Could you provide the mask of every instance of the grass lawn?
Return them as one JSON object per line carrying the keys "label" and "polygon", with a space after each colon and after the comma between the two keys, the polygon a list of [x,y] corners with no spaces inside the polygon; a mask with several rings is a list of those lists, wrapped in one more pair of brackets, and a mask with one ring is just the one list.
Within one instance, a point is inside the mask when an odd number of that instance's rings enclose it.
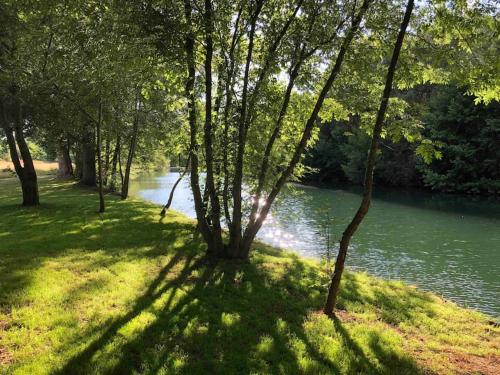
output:
{"label": "grass lawn", "polygon": [[500,372],[500,329],[488,324],[488,316],[461,308],[430,293],[424,293],[402,283],[384,281],[359,273],[346,273],[339,302],[342,309],[333,320],[318,313],[324,300],[328,278],[318,265],[284,252],[257,244],[249,263],[209,262],[203,256],[203,245],[194,234],[193,222],[181,214],[171,213],[160,223],[157,207],[139,200],[122,201],[107,197],[107,213],[97,215],[98,201],[96,193],[45,177],[40,179],[41,207],[21,208],[17,179],[0,179],[0,374],[178,374],[381,374],[475,373],[496,374]]}

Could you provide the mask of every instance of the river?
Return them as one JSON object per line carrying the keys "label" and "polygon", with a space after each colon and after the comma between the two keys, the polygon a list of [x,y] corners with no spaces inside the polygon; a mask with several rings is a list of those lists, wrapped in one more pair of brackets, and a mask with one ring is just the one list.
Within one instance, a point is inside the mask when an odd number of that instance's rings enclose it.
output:
{"label": "river", "polygon": [[[500,316],[500,205],[499,200],[427,193],[419,191],[391,191],[376,189],[370,211],[353,239],[347,261],[350,270],[361,270],[383,278],[403,281],[434,292],[463,306],[473,308],[494,316]],[[357,191],[334,189],[324,189],[290,184],[276,201],[271,214],[257,237],[266,243],[295,251],[305,257],[324,258],[329,249],[334,250],[343,230],[359,205],[361,197]],[[165,204],[171,188],[178,176],[176,171],[141,175],[131,183],[131,195],[159,204]],[[188,178],[184,178],[176,190],[172,208],[193,217],[195,216]]]}

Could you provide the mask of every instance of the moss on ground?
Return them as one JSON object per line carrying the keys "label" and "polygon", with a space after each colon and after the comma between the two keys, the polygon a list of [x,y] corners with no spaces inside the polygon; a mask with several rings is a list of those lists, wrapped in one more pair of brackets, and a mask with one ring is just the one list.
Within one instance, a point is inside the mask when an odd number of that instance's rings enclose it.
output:
{"label": "moss on ground", "polygon": [[41,206],[37,208],[19,207],[19,190],[15,179],[0,180],[0,373],[31,374],[127,374],[131,373],[160,374],[342,374],[497,373],[500,362],[500,329],[492,326],[485,315],[461,308],[430,293],[425,293],[403,283],[380,280],[361,273],[346,273],[339,302],[342,309],[333,320],[319,313],[325,294],[328,278],[317,264],[263,245],[257,245],[249,263],[211,262],[203,257],[204,244],[195,236],[193,221],[180,214],[171,212],[159,222],[158,207],[136,200],[121,201],[108,195],[106,214],[97,214],[98,202],[95,192],[78,188],[71,183],[41,178]]}

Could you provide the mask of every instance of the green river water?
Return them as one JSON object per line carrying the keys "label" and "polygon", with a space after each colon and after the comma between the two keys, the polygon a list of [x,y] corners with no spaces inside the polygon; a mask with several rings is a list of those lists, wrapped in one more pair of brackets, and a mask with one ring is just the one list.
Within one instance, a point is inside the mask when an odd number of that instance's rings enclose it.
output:
{"label": "green river water", "polygon": [[[383,278],[401,280],[439,294],[464,306],[474,308],[494,316],[500,316],[500,204],[499,200],[434,194],[417,191],[405,192],[376,189],[370,211],[353,239],[347,261],[348,267],[353,270],[361,270]],[[358,207],[361,197],[357,191],[338,189],[324,189],[294,185],[286,188],[273,207],[272,213],[259,233],[258,238],[269,244],[293,250],[304,256],[318,258],[325,257],[329,249],[335,256],[336,244],[344,228]],[[172,186],[178,176],[174,171],[141,175],[131,183],[131,195],[159,204],[165,204]],[[194,217],[194,209],[187,177],[181,182],[176,191],[172,208]]]}

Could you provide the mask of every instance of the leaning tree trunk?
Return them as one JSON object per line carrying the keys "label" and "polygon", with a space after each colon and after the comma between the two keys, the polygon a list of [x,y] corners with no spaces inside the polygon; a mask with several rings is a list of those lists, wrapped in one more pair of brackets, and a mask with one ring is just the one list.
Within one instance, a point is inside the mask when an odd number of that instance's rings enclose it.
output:
{"label": "leaning tree trunk", "polygon": [[105,210],[105,204],[103,190],[103,181],[102,158],[101,152],[102,144],[101,136],[102,114],[102,102],[100,98],[99,103],[98,113],[97,130],[97,153],[98,175],[98,181],[99,199],[100,203],[99,208],[99,213],[103,213]]}
{"label": "leaning tree trunk", "polygon": [[[173,200],[174,194],[177,187],[187,172],[187,171],[189,167],[190,154],[187,159],[186,165],[184,171],[181,173],[171,189],[167,203],[164,205],[160,213],[160,217],[164,217],[167,211],[170,207]],[[180,163],[179,161],[179,165],[180,167]]]}
{"label": "leaning tree trunk", "polygon": [[368,212],[370,206],[373,187],[373,176],[379,143],[385,117],[392,88],[396,67],[406,31],[414,5],[414,0],[409,0],[407,4],[405,13],[397,38],[388,70],[384,89],[373,132],[372,140],[368,156],[365,174],[364,191],[362,201],[358,210],[343,234],[340,242],[339,251],[336,261],[332,279],[323,311],[328,315],[332,314],[335,306],[339,290],[341,278],[345,263],[349,244],[352,237],[365,216]]}
{"label": "leaning tree trunk", "polygon": [[82,176],[80,180],[81,184],[89,186],[96,186],[96,154],[94,134],[93,130],[91,129],[89,124],[87,128],[82,140],[81,151],[81,170]]}

